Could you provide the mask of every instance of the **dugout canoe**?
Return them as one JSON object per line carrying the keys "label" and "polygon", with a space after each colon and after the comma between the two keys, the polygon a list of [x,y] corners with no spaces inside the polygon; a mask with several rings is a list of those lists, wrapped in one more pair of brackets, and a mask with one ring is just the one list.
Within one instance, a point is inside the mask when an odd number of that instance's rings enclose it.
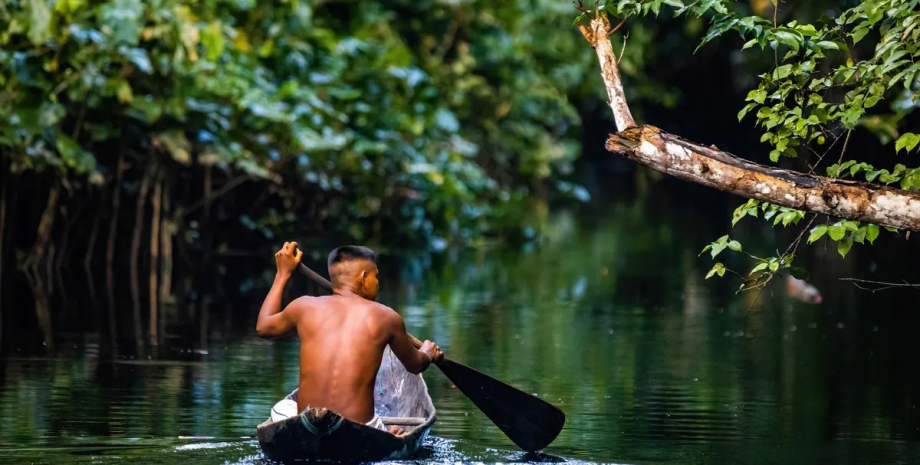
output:
{"label": "dugout canoe", "polygon": [[[414,455],[426,438],[435,420],[435,410],[422,376],[409,373],[387,347],[384,354],[374,390],[376,412],[387,426],[398,426],[406,431],[403,436],[397,436],[344,418],[335,412],[324,408],[313,408],[305,410],[298,415],[274,422],[270,419],[257,426],[257,437],[264,454],[270,459],[281,462],[302,461],[366,462],[371,461],[406,459]],[[297,390],[285,397],[296,402]]]}

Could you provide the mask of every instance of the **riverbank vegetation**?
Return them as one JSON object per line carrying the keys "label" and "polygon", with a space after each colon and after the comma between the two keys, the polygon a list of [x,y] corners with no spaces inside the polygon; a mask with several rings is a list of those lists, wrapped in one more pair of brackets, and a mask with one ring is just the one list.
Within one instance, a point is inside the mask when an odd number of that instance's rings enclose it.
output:
{"label": "riverbank vegetation", "polygon": [[[114,287],[130,289],[134,337],[157,341],[157,307],[173,300],[175,276],[196,276],[195,292],[206,295],[218,288],[214,258],[223,254],[244,254],[254,245],[294,237],[306,243],[331,240],[438,247],[522,234],[530,199],[588,198],[586,190],[565,179],[579,150],[579,115],[567,96],[598,89],[590,57],[577,58],[580,45],[577,32],[551,33],[570,10],[546,1],[534,9],[528,2],[446,4],[409,2],[237,2],[22,0],[0,6],[0,114],[3,186],[0,207],[0,257],[24,273],[34,292],[39,326],[51,328],[48,295],[63,267],[83,267],[87,276],[105,275],[110,325],[116,325]],[[187,295],[192,286],[178,282]]]}

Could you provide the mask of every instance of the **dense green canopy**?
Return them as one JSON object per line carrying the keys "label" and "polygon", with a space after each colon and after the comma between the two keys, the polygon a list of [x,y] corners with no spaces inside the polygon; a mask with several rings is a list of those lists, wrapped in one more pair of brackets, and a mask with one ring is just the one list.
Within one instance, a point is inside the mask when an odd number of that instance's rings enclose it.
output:
{"label": "dense green canopy", "polygon": [[98,3],[81,0],[21,0],[0,5],[0,85],[0,140],[3,156],[14,172],[38,170],[74,184],[114,182],[118,155],[123,154],[143,165],[168,152],[173,170],[189,170],[199,165],[279,184],[282,194],[330,209],[329,214],[346,214],[339,227],[361,240],[373,216],[387,219],[414,238],[473,236],[497,226],[480,220],[497,217],[530,192],[559,191],[585,198],[586,191],[556,180],[579,150],[576,128],[580,119],[566,96],[596,72],[575,31],[557,28],[570,18],[571,6],[557,2],[358,2],[113,0]]}

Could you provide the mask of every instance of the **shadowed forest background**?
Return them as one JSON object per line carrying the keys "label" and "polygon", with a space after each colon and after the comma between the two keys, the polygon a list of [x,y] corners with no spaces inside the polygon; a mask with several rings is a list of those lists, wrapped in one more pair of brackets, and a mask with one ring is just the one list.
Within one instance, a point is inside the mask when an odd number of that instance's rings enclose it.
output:
{"label": "shadowed forest background", "polygon": [[[575,27],[572,3],[554,0],[393,2],[116,0],[104,2],[30,0],[0,5],[0,173],[0,351],[1,385],[33,404],[51,403],[52,413],[2,431],[7,438],[37,430],[47,432],[43,444],[82,434],[117,437],[169,435],[192,427],[180,409],[214,401],[200,412],[227,417],[196,428],[232,436],[264,413],[264,406],[242,394],[259,378],[272,381],[256,398],[267,406],[291,384],[296,351],[253,343],[255,316],[274,273],[272,254],[284,241],[298,241],[308,265],[324,273],[327,251],[343,244],[365,244],[380,251],[381,301],[403,312],[411,332],[440,342],[452,357],[568,403],[577,421],[563,435],[559,452],[584,459],[625,458],[648,460],[700,453],[698,444],[739,439],[728,454],[739,461],[768,448],[747,448],[745,439],[797,436],[821,442],[838,437],[886,438],[887,444],[809,450],[808,457],[910,457],[917,441],[915,331],[920,329],[916,289],[869,294],[837,278],[919,282],[917,238],[884,234],[876,246],[841,258],[835,250],[813,246],[802,252],[812,282],[825,296],[821,307],[788,302],[781,287],[736,295],[738,282],[702,280],[712,262],[696,256],[705,244],[731,230],[730,215],[743,199],[664,177],[604,151],[604,141],[614,127],[596,57]],[[685,137],[762,162],[769,151],[756,128],[736,116],[755,77],[771,67],[772,57],[739,51],[739,40],[728,36],[697,51],[706,20],[662,19],[629,23],[620,65],[634,116]],[[115,412],[97,377],[111,388],[173,394],[165,423],[138,430]],[[72,391],[84,385],[84,415],[110,419],[104,428],[39,424],[67,407],[15,383],[40,383],[49,375]],[[882,167],[891,160],[871,153],[890,149],[894,138],[881,107],[853,135],[850,148]],[[435,381],[431,390],[448,400],[443,432],[503,448],[502,440],[448,414],[466,408],[445,382]],[[747,248],[782,249],[798,232],[751,220],[731,231]],[[853,2],[781,2],[779,20],[813,19]],[[582,448],[578,433],[597,440],[626,428],[628,440],[599,451]],[[187,362],[166,369],[101,365],[100,360],[149,360]],[[160,414],[134,394],[119,400],[151,423]],[[750,424],[732,423],[720,405],[748,411]],[[322,292],[302,280],[289,288],[287,298]],[[634,456],[634,448],[663,437],[677,442]],[[754,15],[773,16],[770,1],[752,0],[747,6]],[[8,406],[0,418],[31,418],[34,411]],[[21,359],[35,356],[73,361],[33,366]],[[670,390],[668,383],[678,379],[704,382]],[[195,367],[209,355],[219,369]],[[806,169],[805,160],[794,159],[783,166]],[[567,385],[572,378],[585,380],[578,390]]]}

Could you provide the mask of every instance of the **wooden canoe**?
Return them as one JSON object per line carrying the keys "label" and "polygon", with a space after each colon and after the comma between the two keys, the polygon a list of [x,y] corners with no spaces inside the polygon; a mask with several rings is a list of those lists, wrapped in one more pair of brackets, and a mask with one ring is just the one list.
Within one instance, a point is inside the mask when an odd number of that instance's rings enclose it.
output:
{"label": "wooden canoe", "polygon": [[[257,426],[257,437],[264,454],[271,460],[285,462],[305,460],[312,461],[361,462],[385,460],[399,460],[411,457],[425,440],[435,420],[435,410],[422,376],[409,373],[387,347],[378,373],[374,392],[376,412],[387,426],[398,426],[407,432],[400,437],[344,418],[335,412],[324,408],[313,408],[305,410],[298,415],[274,422],[270,419]],[[285,397],[296,402],[296,390]]]}

